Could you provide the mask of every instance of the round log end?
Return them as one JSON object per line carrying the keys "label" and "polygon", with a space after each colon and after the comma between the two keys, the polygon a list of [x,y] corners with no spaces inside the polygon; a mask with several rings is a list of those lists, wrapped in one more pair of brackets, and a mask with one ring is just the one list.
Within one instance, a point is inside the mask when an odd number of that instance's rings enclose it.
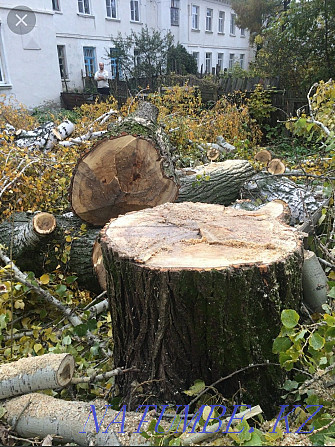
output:
{"label": "round log end", "polygon": [[209,148],[211,149],[208,149],[206,154],[208,159],[212,161],[214,161],[218,159],[220,155],[220,151],[218,149],[214,148]]}
{"label": "round log end", "polygon": [[52,214],[44,212],[40,212],[42,213],[37,213],[33,218],[33,227],[34,229],[38,234],[45,235],[51,234],[55,229],[57,225],[55,217]]}
{"label": "round log end", "polygon": [[180,269],[193,270],[224,269],[254,264],[267,265],[285,260],[289,256],[301,250],[301,240],[297,232],[283,223],[283,218],[286,214],[287,205],[280,201],[274,201],[255,211],[238,210],[218,205],[185,202],[181,203],[169,203],[141,211],[121,216],[108,224],[103,231],[102,242],[107,244],[109,249],[118,257],[125,258],[140,265],[155,269],[180,270]]}
{"label": "round log end", "polygon": [[286,168],[283,162],[279,159],[274,159],[268,163],[268,172],[270,172],[272,174],[282,174],[284,173]]}
{"label": "round log end", "polygon": [[73,375],[75,367],[75,363],[74,359],[72,355],[68,354],[64,358],[60,364],[59,367],[57,371],[57,380],[60,387],[64,387],[66,386],[71,382]]}
{"label": "round log end", "polygon": [[255,156],[254,157],[255,160],[259,162],[264,164],[268,164],[271,161],[272,157],[271,153],[267,150],[262,150],[258,152],[257,152]]}

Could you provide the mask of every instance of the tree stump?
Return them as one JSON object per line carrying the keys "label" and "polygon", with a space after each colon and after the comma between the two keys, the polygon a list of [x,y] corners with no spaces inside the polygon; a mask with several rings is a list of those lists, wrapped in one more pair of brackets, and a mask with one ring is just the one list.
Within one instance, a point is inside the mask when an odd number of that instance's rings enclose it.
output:
{"label": "tree stump", "polygon": [[[272,343],[281,328],[280,316],[282,309],[289,308],[299,310],[302,294],[301,282],[303,251],[299,233],[284,223],[288,216],[286,204],[276,200],[257,211],[236,210],[218,205],[199,203],[168,203],[154,208],[127,214],[111,221],[102,231],[101,243],[107,275],[107,286],[112,318],[115,363],[139,368],[140,373],[115,378],[129,406],[141,403],[141,394],[151,395],[150,403],[168,402],[185,403],[186,395],[182,392],[188,389],[196,379],[203,379],[207,385],[247,365],[278,360],[272,353]],[[266,366],[260,369],[250,369],[246,374],[235,377],[235,381],[224,382],[217,387],[227,396],[236,393],[238,380],[244,389],[243,402],[253,405],[260,403],[265,410],[271,408],[278,393],[278,384],[281,380],[280,368]]]}
{"label": "tree stump", "polygon": [[110,137],[99,142],[86,154],[79,160],[73,174],[70,190],[70,197],[72,208],[75,214],[83,220],[94,225],[103,225],[112,218],[124,213],[158,205],[167,202],[174,201],[177,196],[179,187],[171,157],[171,150],[169,142],[159,126],[155,122],[158,112],[156,107],[151,104],[143,102],[139,106],[137,112],[121,122],[110,127]]}

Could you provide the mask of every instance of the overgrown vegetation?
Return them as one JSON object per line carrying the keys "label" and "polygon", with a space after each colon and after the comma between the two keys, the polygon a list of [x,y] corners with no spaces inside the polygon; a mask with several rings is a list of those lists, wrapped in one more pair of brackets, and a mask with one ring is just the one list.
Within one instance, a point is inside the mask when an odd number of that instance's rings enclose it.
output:
{"label": "overgrown vegetation", "polygon": [[[198,143],[215,141],[219,135],[238,148],[236,157],[248,158],[251,162],[264,138],[273,152],[285,159],[287,165],[301,172],[296,181],[316,183],[326,190],[330,200],[309,243],[323,261],[330,285],[329,298],[335,298],[335,222],[333,210],[335,153],[334,120],[335,82],[315,84],[310,95],[311,114],[306,110],[286,123],[288,134],[283,138],[283,129],[270,127],[266,123],[272,110],[268,94],[258,87],[249,99],[239,93],[229,98],[222,98],[211,108],[205,107],[197,90],[193,87],[170,87],[160,94],[152,94],[149,99],[160,108],[159,119],[177,150],[177,167],[192,166],[202,163],[202,154]],[[290,432],[295,432],[313,411],[307,405],[322,405],[322,411],[304,427],[305,434],[291,435],[284,419],[277,423],[276,419],[267,421],[261,416],[237,425],[235,434],[219,435],[211,441],[211,445],[280,445],[300,441],[308,445],[331,445],[335,437],[334,385],[335,355],[335,315],[331,302],[323,315],[316,314],[304,319],[291,309],[282,312],[282,330],[274,342],[273,352],[278,355],[279,365],[288,373],[283,392],[283,402],[275,404],[300,405],[288,418]],[[64,246],[52,246],[59,260],[58,268],[35,279],[33,272],[28,273],[29,282],[38,285],[81,314],[83,324],[75,328],[65,323],[63,315],[44,303],[36,291],[14,279],[9,264],[0,267],[0,354],[6,362],[30,355],[39,355],[49,352],[69,352],[76,358],[77,370],[89,375],[97,370],[104,372],[113,368],[112,361],[103,355],[97,344],[88,344],[85,335],[88,330],[106,341],[106,346],[112,348],[110,316],[107,311],[98,318],[90,318],[87,306],[96,296],[77,287],[75,274],[66,271],[68,252],[74,235],[69,232]],[[17,211],[47,211],[59,214],[69,211],[67,192],[73,168],[79,155],[93,143],[88,141],[84,146],[66,147],[59,145],[51,152],[21,149],[15,146],[12,139],[3,131],[0,135],[1,197],[0,220],[8,219]],[[32,116],[22,105],[1,103],[0,128],[4,129],[6,123],[29,130],[46,121],[60,122],[67,114],[43,114],[37,110]],[[83,134],[88,127],[98,131],[105,127],[95,120],[110,109],[118,107],[112,97],[109,102],[83,106],[70,114],[77,123],[76,135]],[[66,389],[57,393],[64,398],[88,399],[96,396],[109,398],[111,404],[117,404],[117,398],[113,398],[113,379],[97,384],[78,384],[70,390]],[[211,384],[205,384],[200,380],[186,393],[195,400],[196,405],[225,405],[228,409],[237,402],[222,397]],[[144,434],[157,445],[181,445],[180,434],[157,435],[153,422]],[[124,116],[135,109],[137,98],[133,98],[119,110],[119,116]],[[314,433],[309,433],[314,425]]]}

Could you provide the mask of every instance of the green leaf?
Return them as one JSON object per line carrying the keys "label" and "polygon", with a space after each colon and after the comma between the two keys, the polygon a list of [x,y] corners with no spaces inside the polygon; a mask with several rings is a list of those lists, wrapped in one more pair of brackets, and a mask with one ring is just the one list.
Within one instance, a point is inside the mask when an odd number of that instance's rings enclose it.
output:
{"label": "green leaf", "polygon": [[6,412],[7,410],[4,408],[6,407],[0,406],[0,418],[2,418]]}
{"label": "green leaf", "polygon": [[190,396],[194,396],[199,394],[199,393],[205,389],[205,385],[204,381],[197,379],[199,380],[195,380],[194,385],[192,385],[190,389],[182,392]]}
{"label": "green leaf", "polygon": [[62,344],[66,346],[70,345],[72,341],[71,337],[68,335],[66,336],[62,339]]}
{"label": "green leaf", "polygon": [[309,339],[309,345],[314,349],[318,351],[319,350],[323,347],[325,343],[325,339],[322,337],[317,333],[313,333],[311,337]]}
{"label": "green leaf", "polygon": [[263,444],[261,436],[255,431],[254,431],[251,436],[251,439],[243,444],[245,446],[262,446]]}
{"label": "green leaf", "polygon": [[333,298],[335,298],[335,287],[332,287],[330,291],[327,296]]}
{"label": "green leaf", "polygon": [[335,317],[328,314],[325,314],[324,317],[325,322],[326,320],[327,325],[331,327],[335,327]]}
{"label": "green leaf", "polygon": [[299,383],[295,381],[290,380],[286,380],[283,386],[283,388],[287,391],[291,391],[297,389],[299,385]]}
{"label": "green leaf", "polygon": [[297,324],[299,320],[299,316],[297,312],[293,310],[289,309],[285,309],[287,310],[283,310],[281,314],[281,320],[283,324],[285,327],[290,329],[294,328]]}
{"label": "green leaf", "polygon": [[284,352],[288,350],[292,344],[290,339],[287,337],[277,337],[274,341],[272,351],[273,353],[278,354],[281,352]]}
{"label": "green leaf", "polygon": [[71,284],[77,280],[79,278],[75,276],[70,276],[66,278],[66,282],[67,284]]}
{"label": "green leaf", "polygon": [[59,285],[56,289],[56,293],[60,296],[64,296],[65,292],[67,291],[67,287],[63,284]]}

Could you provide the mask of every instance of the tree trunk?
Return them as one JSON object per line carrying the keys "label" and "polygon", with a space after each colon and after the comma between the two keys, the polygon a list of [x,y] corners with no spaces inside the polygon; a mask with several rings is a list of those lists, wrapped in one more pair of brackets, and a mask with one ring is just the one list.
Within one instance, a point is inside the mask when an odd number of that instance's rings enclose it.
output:
{"label": "tree trunk", "polygon": [[15,137],[15,144],[20,147],[25,147],[30,149],[34,147],[37,148],[49,150],[53,148],[58,142],[70,136],[73,132],[75,127],[73,123],[69,120],[65,120],[57,128],[53,122],[49,122],[33,130],[28,131],[20,129],[12,131],[13,136]]}
{"label": "tree trunk", "polygon": [[18,395],[44,389],[52,389],[64,387],[70,383],[73,375],[75,365],[74,358],[69,354],[47,354],[42,356],[23,358],[15,362],[0,365],[0,399],[4,399]]}
{"label": "tree trunk", "polygon": [[212,163],[192,169],[184,169],[178,172],[181,185],[178,197],[176,202],[186,202],[184,201],[211,203],[215,204],[228,205],[235,201],[240,195],[240,190],[244,183],[252,177],[255,173],[254,169],[248,161],[244,160],[229,160],[222,162]]}
{"label": "tree trunk", "polygon": [[[287,214],[287,207],[280,201],[271,203],[257,211],[251,212],[201,203],[167,204],[122,216],[110,222],[102,232],[101,243],[107,275],[107,287],[112,318],[115,363],[136,367],[142,372],[115,379],[130,406],[140,403],[144,392],[155,402],[169,401],[184,404],[186,397],[183,393],[197,379],[203,379],[207,385],[247,365],[277,360],[272,351],[273,339],[278,336],[281,327],[280,314],[284,308],[299,309],[301,301],[302,244],[298,232],[281,222]],[[243,401],[252,404],[260,403],[265,410],[273,409],[273,401],[279,395],[278,386],[282,376],[279,368],[267,366],[260,371],[256,369],[218,387],[226,395],[235,393],[240,382],[244,390]]]}
{"label": "tree trunk", "polygon": [[52,272],[59,264],[65,272],[70,272],[76,274],[79,286],[94,292],[102,291],[98,280],[97,273],[103,276],[103,267],[100,259],[100,264],[96,265],[99,259],[93,252],[93,248],[99,252],[99,243],[97,239],[100,229],[86,225],[78,218],[72,214],[55,217],[47,213],[38,213],[34,215],[30,213],[15,213],[10,219],[0,224],[0,241],[9,251],[12,246],[12,255],[18,267],[25,271],[32,271],[38,276],[45,272]]}
{"label": "tree trunk", "polygon": [[70,199],[73,210],[78,217],[94,225],[103,225],[112,218],[127,212],[155,206],[162,203],[174,201],[178,192],[178,186],[171,157],[171,150],[169,141],[160,128],[154,122],[157,116],[157,109],[150,104],[142,103],[134,115],[131,115],[120,123],[109,126],[110,132],[110,137],[100,141],[86,154],[79,160],[73,174],[70,189]]}

